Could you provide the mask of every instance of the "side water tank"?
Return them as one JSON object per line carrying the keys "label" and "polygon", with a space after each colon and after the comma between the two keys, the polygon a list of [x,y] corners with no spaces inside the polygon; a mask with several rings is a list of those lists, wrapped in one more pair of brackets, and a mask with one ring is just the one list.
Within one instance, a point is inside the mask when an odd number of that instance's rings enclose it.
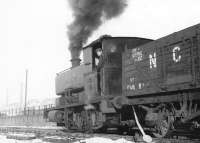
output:
{"label": "side water tank", "polygon": [[64,112],[59,110],[52,110],[54,111],[50,111],[48,114],[48,116],[49,122],[53,122],[62,123],[64,115]]}
{"label": "side water tank", "polygon": [[64,71],[57,74],[55,81],[55,87],[57,96],[58,95],[64,95],[66,91],[66,89],[68,89],[73,88],[71,89],[78,88],[82,88],[84,85],[84,74],[85,74],[92,71],[92,66],[91,64],[89,65],[81,65],[73,68],[69,70]]}
{"label": "side water tank", "polygon": [[63,96],[56,98],[55,103],[55,105],[56,107],[65,106],[67,101],[65,97]]}

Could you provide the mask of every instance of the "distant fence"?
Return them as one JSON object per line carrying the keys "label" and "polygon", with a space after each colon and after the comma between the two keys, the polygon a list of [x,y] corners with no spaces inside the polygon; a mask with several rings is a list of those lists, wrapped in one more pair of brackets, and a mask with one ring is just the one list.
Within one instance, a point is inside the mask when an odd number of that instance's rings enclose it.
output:
{"label": "distant fence", "polygon": [[45,111],[53,107],[52,103],[51,105],[40,106],[34,107],[27,107],[26,109],[18,108],[14,108],[6,110],[0,111],[0,126],[52,126],[56,124],[49,122],[48,121],[47,116]]}

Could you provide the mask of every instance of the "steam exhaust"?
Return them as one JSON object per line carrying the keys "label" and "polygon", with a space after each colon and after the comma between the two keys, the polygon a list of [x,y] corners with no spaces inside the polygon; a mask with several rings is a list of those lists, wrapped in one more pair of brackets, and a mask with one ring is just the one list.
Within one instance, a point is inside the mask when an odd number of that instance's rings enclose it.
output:
{"label": "steam exhaust", "polygon": [[79,60],[81,50],[83,45],[87,42],[88,39],[95,30],[97,30],[102,23],[102,21],[108,20],[115,17],[119,16],[124,10],[127,5],[127,1],[125,0],[68,0],[70,6],[73,12],[74,21],[68,26],[68,30],[67,33],[69,40],[69,49],[71,53],[71,57],[72,67],[76,66],[81,63],[80,62],[80,58]]}

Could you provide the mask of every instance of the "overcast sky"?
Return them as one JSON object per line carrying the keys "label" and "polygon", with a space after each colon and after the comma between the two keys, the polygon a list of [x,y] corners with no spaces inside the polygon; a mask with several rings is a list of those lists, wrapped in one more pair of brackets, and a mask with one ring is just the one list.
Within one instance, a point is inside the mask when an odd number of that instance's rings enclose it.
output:
{"label": "overcast sky", "polygon": [[[0,0],[0,68],[0,96],[2,97],[0,101],[0,106],[4,106],[6,103],[6,96],[8,96],[9,104],[16,102],[20,102],[21,84],[25,85],[25,69],[29,69],[28,84],[28,100],[33,99],[44,100],[42,99],[55,97],[55,88],[54,81],[56,73],[70,67],[70,55],[68,51],[68,41],[66,33],[66,28],[73,19],[70,8],[68,7],[67,0]],[[113,36],[128,36],[149,38],[156,39],[166,35],[193,25],[200,23],[200,0],[129,0],[128,6],[122,15],[109,21],[105,21],[103,25],[97,30],[89,40],[90,41],[94,40],[103,34],[109,34]]]}

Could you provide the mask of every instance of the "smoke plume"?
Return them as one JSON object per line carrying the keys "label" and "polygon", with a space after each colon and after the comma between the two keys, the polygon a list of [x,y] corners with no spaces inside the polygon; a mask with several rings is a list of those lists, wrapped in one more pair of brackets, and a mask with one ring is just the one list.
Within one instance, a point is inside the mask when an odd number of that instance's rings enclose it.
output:
{"label": "smoke plume", "polygon": [[108,20],[117,16],[121,14],[124,10],[127,4],[127,0],[68,0],[71,7],[73,11],[74,20],[68,27],[68,35],[70,43],[69,48],[71,52],[71,55],[72,59],[77,58],[79,58],[81,49],[83,44],[85,44],[90,35],[102,24],[102,20]]}

